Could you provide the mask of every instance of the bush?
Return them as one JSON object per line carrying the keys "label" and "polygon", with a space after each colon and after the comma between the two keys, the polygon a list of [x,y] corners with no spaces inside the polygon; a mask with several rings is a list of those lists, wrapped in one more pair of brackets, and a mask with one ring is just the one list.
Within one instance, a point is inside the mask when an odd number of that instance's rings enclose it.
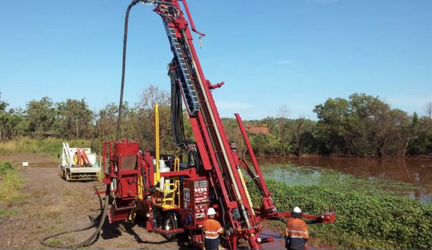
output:
{"label": "bush", "polygon": [[4,176],[7,172],[12,170],[14,169],[11,163],[7,162],[0,162],[0,176]]}
{"label": "bush", "polygon": [[[360,187],[345,189],[341,186],[334,188],[319,185],[305,186],[291,186],[275,181],[269,181],[268,185],[273,194],[275,204],[279,211],[289,211],[295,206],[301,207],[306,213],[315,214],[321,214],[333,207],[337,213],[337,222],[333,225],[323,225],[311,226],[311,235],[319,239],[323,243],[350,249],[392,249],[396,248],[405,249],[432,249],[432,206],[422,204],[417,201],[407,198],[381,194],[371,195]],[[249,183],[251,187],[251,194],[254,204],[259,204],[260,196],[258,190]]]}

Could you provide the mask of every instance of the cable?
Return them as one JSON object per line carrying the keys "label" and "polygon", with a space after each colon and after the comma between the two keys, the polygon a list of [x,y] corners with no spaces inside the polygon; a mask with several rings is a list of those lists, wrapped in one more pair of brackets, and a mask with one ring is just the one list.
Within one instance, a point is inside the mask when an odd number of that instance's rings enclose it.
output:
{"label": "cable", "polygon": [[[101,212],[92,223],[87,226],[83,228],[74,230],[66,231],[45,237],[39,242],[43,245],[47,247],[58,248],[71,248],[73,249],[85,247],[92,245],[98,239],[101,230],[104,225],[110,203],[109,201],[110,199],[110,185],[107,185],[103,208],[101,206]],[[115,136],[115,141],[117,141],[121,134],[121,120],[123,105],[123,100],[125,83],[126,69],[126,56],[127,48],[128,28],[130,12],[135,5],[142,0],[133,0],[129,5],[126,11],[124,29],[123,49],[122,66],[121,90],[120,92],[119,109],[117,122],[117,126]],[[96,226],[97,225],[96,231],[87,239],[79,243],[74,244],[64,245],[50,244],[48,240],[59,236],[77,232],[84,231]],[[97,191],[98,197],[101,202],[101,197]],[[114,196],[112,200],[116,200]]]}
{"label": "cable", "polygon": [[172,125],[174,138],[176,145],[184,149],[187,149],[187,143],[185,137],[184,126],[183,113],[181,92],[179,84],[181,84],[181,82],[177,60],[175,57],[170,64],[170,69],[169,73],[171,80],[171,107]]}
{"label": "cable", "polygon": [[122,63],[122,67],[121,86],[120,95],[119,106],[119,110],[118,115],[116,132],[115,136],[115,140],[116,142],[119,138],[121,134],[121,121],[123,105],[123,101],[125,84],[126,70],[127,48],[128,33],[129,19],[131,9],[138,3],[141,1],[139,0],[133,0],[129,5],[127,9],[125,17],[124,30],[123,48]]}
{"label": "cable", "polygon": [[[84,227],[79,229],[66,231],[62,232],[52,235],[46,237],[41,240],[40,243],[45,246],[55,248],[69,248],[73,249],[77,248],[86,247],[92,245],[96,241],[99,236],[99,234],[103,225],[104,224],[108,209],[109,198],[108,194],[105,198],[105,201],[103,207],[102,206],[101,198],[95,185],[96,192],[98,195],[101,212],[93,221],[93,222],[88,225]],[[79,243],[74,244],[64,245],[50,244],[49,241],[51,239],[59,236],[68,234],[87,230],[97,225],[98,222],[97,230],[87,239]],[[107,194],[109,190],[109,186],[107,184]]]}

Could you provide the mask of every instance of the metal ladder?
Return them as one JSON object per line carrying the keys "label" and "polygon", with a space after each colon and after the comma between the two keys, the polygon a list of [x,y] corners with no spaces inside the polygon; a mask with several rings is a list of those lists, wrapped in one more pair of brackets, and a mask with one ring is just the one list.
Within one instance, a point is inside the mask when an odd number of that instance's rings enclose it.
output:
{"label": "metal ladder", "polygon": [[[180,207],[180,181],[178,178],[174,180],[173,181],[172,183],[170,179],[170,183],[165,183],[164,187],[162,203],[162,207],[165,209],[175,209]],[[174,164],[174,172],[178,172],[180,169],[180,159],[176,157]],[[175,202],[176,200],[177,198],[177,203]]]}
{"label": "metal ladder", "polygon": [[190,116],[197,116],[200,109],[200,105],[198,97],[195,90],[193,80],[192,82],[192,77],[189,71],[188,63],[188,59],[183,52],[182,45],[177,37],[175,28],[170,27],[165,23],[167,34],[172,46],[172,49],[175,55],[178,64],[180,69],[180,72],[177,71],[177,74],[182,77],[179,78],[181,85],[181,89],[184,95],[185,99],[187,103],[187,110]]}

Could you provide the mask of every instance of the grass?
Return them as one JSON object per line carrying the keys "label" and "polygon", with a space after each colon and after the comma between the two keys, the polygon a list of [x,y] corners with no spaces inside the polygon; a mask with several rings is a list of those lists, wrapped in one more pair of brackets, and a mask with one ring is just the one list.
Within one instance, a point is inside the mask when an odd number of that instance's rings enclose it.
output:
{"label": "grass", "polygon": [[0,203],[5,206],[9,207],[22,201],[23,197],[21,190],[23,185],[22,181],[18,175],[17,171],[15,170],[9,162],[0,162]]}
{"label": "grass", "polygon": [[[274,173],[268,172],[268,176],[279,177],[267,182],[273,195],[274,201],[279,211],[289,211],[295,206],[301,207],[305,213],[320,214],[333,208],[337,211],[337,222],[333,225],[310,225],[311,236],[316,239],[310,243],[322,246],[333,246],[343,249],[432,249],[432,205],[424,204],[418,201],[401,196],[394,192],[386,192],[383,187],[389,184],[385,182],[371,181],[360,179],[330,171],[305,170],[304,176],[296,169],[289,169],[284,172],[278,170]],[[256,188],[249,182],[250,189],[254,204],[259,205],[260,196]],[[285,182],[288,178],[291,182]]]}
{"label": "grass", "polygon": [[47,242],[47,244],[53,248],[60,248],[62,246],[63,242],[62,240],[56,239],[49,239]]}
{"label": "grass", "polygon": [[16,216],[18,213],[16,209],[11,207],[15,205],[19,204],[25,200],[25,196],[21,192],[23,184],[16,170],[12,166],[9,162],[0,162],[0,221],[6,220],[11,217]]}
{"label": "grass", "polygon": [[0,208],[0,222],[4,219],[6,219],[10,217],[16,216],[18,213],[18,211],[14,210],[7,210],[9,211],[3,210]]}
{"label": "grass", "polygon": [[[15,153],[45,153],[55,157],[61,152],[62,148],[62,144],[66,140],[55,138],[50,138],[39,140],[37,139],[23,138],[13,140],[4,142],[0,142],[0,155],[7,155]],[[67,141],[71,147],[90,147],[91,143],[89,140],[79,139],[74,140],[67,140]]]}

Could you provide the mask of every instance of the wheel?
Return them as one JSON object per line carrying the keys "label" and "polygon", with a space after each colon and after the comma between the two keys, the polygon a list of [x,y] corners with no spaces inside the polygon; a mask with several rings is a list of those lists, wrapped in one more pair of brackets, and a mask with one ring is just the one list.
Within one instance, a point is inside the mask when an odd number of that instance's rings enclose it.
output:
{"label": "wheel", "polygon": [[59,172],[58,173],[60,177],[64,179],[64,173],[62,168],[60,166]]}
{"label": "wheel", "polygon": [[68,172],[66,174],[66,179],[67,181],[71,181],[71,174],[72,173]]}
{"label": "wheel", "polygon": [[[165,215],[163,223],[163,230],[169,231],[172,230],[178,229],[178,222],[176,214],[173,212],[169,212],[165,214]],[[164,236],[168,241],[171,241],[175,239],[177,234],[172,234]]]}
{"label": "wheel", "polygon": [[164,220],[165,218],[163,212],[160,208],[154,207],[153,208],[153,223],[155,228],[159,228],[163,229]]}

